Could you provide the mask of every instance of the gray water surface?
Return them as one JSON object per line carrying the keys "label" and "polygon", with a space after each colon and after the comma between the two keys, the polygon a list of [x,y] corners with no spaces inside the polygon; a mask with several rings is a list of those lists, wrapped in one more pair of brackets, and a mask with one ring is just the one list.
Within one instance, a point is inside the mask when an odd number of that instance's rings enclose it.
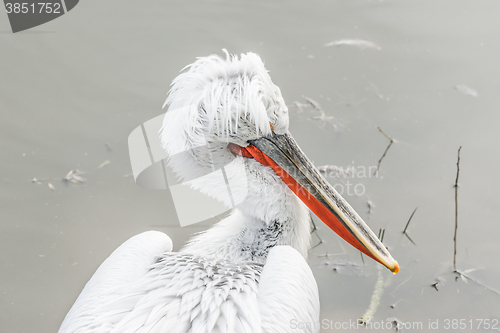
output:
{"label": "gray water surface", "polygon": [[[500,28],[499,1],[186,1],[139,2],[135,1],[84,1],[61,18],[22,33],[11,34],[6,15],[0,13],[0,142],[2,179],[0,189],[0,332],[55,332],[77,296],[100,263],[127,238],[146,230],[164,230],[173,240],[177,251],[192,233],[203,230],[199,225],[181,229],[176,223],[169,191],[144,190],[135,185],[131,172],[126,137],[137,126],[159,114],[172,78],[196,57],[219,53],[223,47],[232,53],[255,52],[261,56],[290,108],[290,131],[310,159],[318,166],[331,165],[358,170],[354,178],[327,178],[336,186],[376,233],[385,227],[384,242],[402,268],[396,277],[351,248],[316,219],[323,243],[311,251],[309,260],[319,286],[325,332],[336,331],[335,326],[362,318],[372,305],[372,323],[396,319],[401,322],[422,325],[404,331],[435,332],[428,325],[437,322],[440,331],[446,330],[446,320],[463,319],[465,332],[483,331],[485,320],[500,319],[500,252],[498,215],[500,116]],[[476,281],[465,281],[453,272],[453,246],[457,150],[462,145],[458,194],[457,268]],[[375,167],[390,142],[375,126],[396,140],[381,163],[378,175],[364,174],[360,170]],[[361,49],[358,45],[323,46],[328,43],[347,39],[366,40],[378,46]],[[82,170],[85,183],[67,184],[60,179],[73,169]],[[414,246],[402,232],[414,208],[418,208],[407,230]],[[306,97],[318,102],[325,114],[308,105]],[[357,188],[359,195],[347,193],[348,183]],[[367,331],[395,331],[373,327]],[[365,331],[348,328],[344,331]]]}

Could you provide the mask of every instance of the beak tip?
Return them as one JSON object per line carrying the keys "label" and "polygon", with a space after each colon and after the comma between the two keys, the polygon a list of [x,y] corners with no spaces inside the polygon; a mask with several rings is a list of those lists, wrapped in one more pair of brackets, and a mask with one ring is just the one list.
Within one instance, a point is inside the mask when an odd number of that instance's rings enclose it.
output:
{"label": "beak tip", "polygon": [[398,273],[399,271],[399,265],[395,260],[394,263],[394,267],[389,269],[394,273],[394,275]]}

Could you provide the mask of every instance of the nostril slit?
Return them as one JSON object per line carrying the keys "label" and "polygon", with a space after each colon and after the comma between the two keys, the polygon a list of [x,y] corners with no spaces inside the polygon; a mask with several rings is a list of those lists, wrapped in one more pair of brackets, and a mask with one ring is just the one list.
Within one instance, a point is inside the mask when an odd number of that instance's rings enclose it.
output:
{"label": "nostril slit", "polygon": [[237,156],[242,156],[241,151],[241,147],[235,144],[231,143],[229,143],[227,147],[230,152],[236,157]]}

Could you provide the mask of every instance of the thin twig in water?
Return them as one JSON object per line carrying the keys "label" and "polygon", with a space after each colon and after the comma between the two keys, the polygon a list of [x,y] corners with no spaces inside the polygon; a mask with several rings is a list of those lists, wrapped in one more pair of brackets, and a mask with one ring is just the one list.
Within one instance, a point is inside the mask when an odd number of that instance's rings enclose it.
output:
{"label": "thin twig in water", "polygon": [[412,213],[407,223],[403,232],[404,233],[406,233],[406,231],[410,222],[416,211],[418,207],[416,207],[414,211]]}
{"label": "thin twig in water", "polygon": [[385,228],[380,228],[379,231],[378,237],[381,242],[383,242],[383,240],[385,233]]}
{"label": "thin twig in water", "polygon": [[416,247],[416,243],[411,239],[407,233],[404,233],[404,234]]}
{"label": "thin twig in water", "polygon": [[384,132],[379,126],[376,126],[377,130],[378,128],[380,132],[385,136],[392,142],[394,141],[391,137]]}
{"label": "thin twig in water", "polygon": [[380,159],[379,159],[377,167],[373,175],[375,175],[378,173],[380,166],[381,163],[383,159],[386,155],[389,149],[394,142],[394,140],[388,135],[378,126],[376,126],[377,130],[378,128],[380,132],[390,140],[390,142]]}
{"label": "thin twig in water", "polygon": [[403,232],[403,234],[405,234],[408,239],[415,245],[416,245],[415,243],[409,236],[406,232],[407,229],[409,225],[411,220],[415,213],[418,207],[416,207],[412,213],[407,223]]}
{"label": "thin twig in water", "polygon": [[456,244],[456,240],[458,224],[458,183],[459,175],[460,167],[459,169],[460,157],[460,153],[462,146],[460,146],[458,150],[457,167],[457,171],[455,185],[454,184],[455,190],[455,221],[454,242],[454,249],[453,266],[455,271],[458,272],[456,268],[456,248],[457,250]]}
{"label": "thin twig in water", "polygon": [[322,240],[319,236],[317,232],[317,228],[312,218],[311,214],[309,214],[311,223],[312,223],[313,227],[312,231],[311,229],[311,234],[314,233],[316,234],[316,236],[319,240],[320,241],[309,250],[311,250],[315,248],[324,242]]}
{"label": "thin twig in water", "polygon": [[456,240],[458,225],[458,183],[460,167],[459,168],[460,158],[460,154],[462,146],[460,146],[458,150],[457,157],[457,171],[456,180],[454,185],[455,189],[455,221],[454,244],[454,257],[453,261],[454,273],[458,274],[462,279],[467,279],[497,294],[500,295],[500,292],[497,291],[468,276],[463,272],[457,270],[456,265]]}
{"label": "thin twig in water", "polygon": [[378,173],[380,166],[381,162],[386,155],[387,152],[393,143],[393,141],[391,141],[389,145],[387,147],[382,156],[379,160],[378,163],[377,168],[374,173],[373,175],[376,175]]}

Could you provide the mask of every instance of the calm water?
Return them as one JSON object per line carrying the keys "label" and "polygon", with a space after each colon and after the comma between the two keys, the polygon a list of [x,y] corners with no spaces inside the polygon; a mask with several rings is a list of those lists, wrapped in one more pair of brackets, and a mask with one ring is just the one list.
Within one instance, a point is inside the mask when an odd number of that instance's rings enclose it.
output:
{"label": "calm water", "polygon": [[[396,277],[355,252],[316,220],[323,243],[311,251],[310,262],[319,285],[325,333],[364,316],[371,306],[372,324],[394,318],[418,327],[402,331],[430,332],[429,323],[437,323],[442,332],[448,319],[464,319],[468,331],[476,331],[481,319],[500,319],[500,295],[476,283],[464,281],[453,273],[454,187],[458,146],[462,146],[460,168],[457,267],[485,286],[500,292],[500,264],[498,187],[500,100],[500,37],[500,1],[252,1],[168,1],[145,3],[125,1],[84,1],[65,16],[24,33],[10,34],[6,14],[0,14],[0,106],[1,185],[0,190],[0,260],[2,271],[0,282],[0,332],[55,332],[73,302],[100,263],[124,240],[142,231],[154,229],[168,233],[178,250],[191,234],[201,227],[179,228],[174,220],[172,199],[167,191],[142,190],[133,183],[126,140],[132,129],[159,114],[170,83],[179,70],[199,56],[220,53],[223,47],[234,53],[253,51],[261,55],[290,107],[292,133],[307,155],[318,165],[333,165],[356,171],[347,178],[328,178],[375,231],[385,227],[385,243],[402,268]],[[324,44],[347,39],[366,40],[380,47],[328,46]],[[60,179],[73,169],[82,170],[86,183],[65,185]],[[361,172],[375,167],[390,141],[375,126],[395,139],[375,175]],[[418,208],[407,230],[415,245],[401,234],[414,208]],[[306,97],[318,102],[325,114],[306,104]],[[372,327],[373,332],[394,330]]]}

